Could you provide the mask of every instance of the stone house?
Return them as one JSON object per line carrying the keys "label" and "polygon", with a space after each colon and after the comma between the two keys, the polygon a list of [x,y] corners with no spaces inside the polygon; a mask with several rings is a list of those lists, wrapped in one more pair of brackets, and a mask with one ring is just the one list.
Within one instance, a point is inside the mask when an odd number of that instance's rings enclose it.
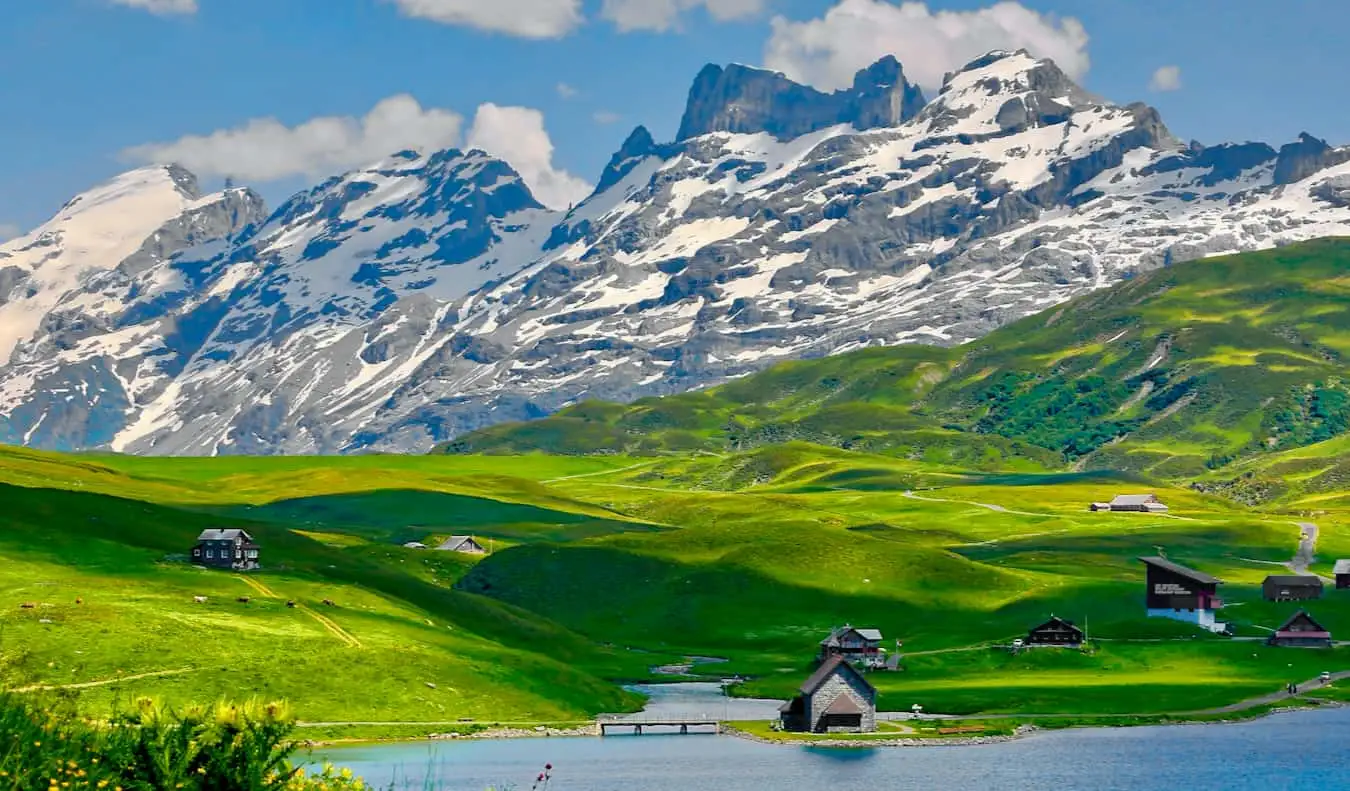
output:
{"label": "stone house", "polygon": [[841,655],[832,655],[799,687],[799,694],[780,708],[780,721],[784,730],[820,733],[868,733],[876,731],[876,690],[864,676]]}

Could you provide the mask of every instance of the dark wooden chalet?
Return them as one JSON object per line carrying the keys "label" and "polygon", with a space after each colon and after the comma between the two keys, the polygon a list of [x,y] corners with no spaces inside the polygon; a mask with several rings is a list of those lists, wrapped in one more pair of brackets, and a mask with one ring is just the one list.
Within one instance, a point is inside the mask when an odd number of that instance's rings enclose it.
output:
{"label": "dark wooden chalet", "polygon": [[1224,631],[1224,625],[1217,622],[1215,614],[1224,605],[1216,590],[1223,581],[1161,557],[1140,557],[1146,567],[1146,614],[1151,617],[1163,617],[1194,623],[1214,632]]}
{"label": "dark wooden chalet", "polygon": [[1263,595],[1266,600],[1275,602],[1313,600],[1321,597],[1323,590],[1323,583],[1320,577],[1309,575],[1269,575],[1263,582]]}
{"label": "dark wooden chalet", "polygon": [[864,676],[841,655],[833,655],[824,661],[800,687],[799,694],[780,708],[780,720],[784,730],[821,733],[840,732],[874,732],[876,728],[876,690]]}
{"label": "dark wooden chalet", "polygon": [[1350,559],[1340,559],[1335,562],[1334,569],[1335,587],[1338,589],[1350,588]]}
{"label": "dark wooden chalet", "polygon": [[1332,635],[1305,610],[1300,610],[1268,638],[1267,643],[1272,646],[1330,648],[1332,644]]}
{"label": "dark wooden chalet", "polygon": [[238,570],[251,570],[259,568],[259,547],[248,533],[242,529],[228,528],[226,529],[208,529],[201,532],[192,551],[192,559],[194,563],[211,567]]}
{"label": "dark wooden chalet", "polygon": [[825,639],[820,642],[819,660],[823,661],[833,656],[842,656],[850,662],[860,662],[864,664],[879,664],[885,661],[881,649],[882,635],[879,630],[870,628],[856,628],[848,625],[834,629]]}
{"label": "dark wooden chalet", "polygon": [[452,551],[469,554],[486,554],[486,549],[471,536],[463,535],[452,536],[436,547],[437,550],[446,551]]}
{"label": "dark wooden chalet", "polygon": [[1052,616],[1048,621],[1030,630],[1025,641],[1025,645],[1040,646],[1080,647],[1084,641],[1084,631],[1072,623],[1056,616]]}

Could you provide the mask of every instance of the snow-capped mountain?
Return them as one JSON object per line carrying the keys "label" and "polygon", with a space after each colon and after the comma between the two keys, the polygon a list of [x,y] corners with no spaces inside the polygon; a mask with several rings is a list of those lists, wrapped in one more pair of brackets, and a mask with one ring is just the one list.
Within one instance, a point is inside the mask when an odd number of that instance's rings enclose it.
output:
{"label": "snow-capped mountain", "polygon": [[620,146],[590,198],[565,213],[545,210],[510,166],[479,151],[405,152],[297,195],[264,221],[258,198],[239,189],[201,198],[187,173],[175,168],[136,171],[71,202],[52,223],[0,248],[0,391],[0,440],[63,448],[106,447],[129,452],[199,454],[417,450],[492,422],[541,415],[583,397],[626,400],[709,385],[788,358],[823,355],[871,344],[963,342],[1028,313],[1167,263],[1350,232],[1350,148],[1334,148],[1308,135],[1277,150],[1260,143],[1207,146],[1175,140],[1149,106],[1116,106],[1084,92],[1051,63],[1020,52],[995,52],[950,75],[929,103],[889,57],[859,74],[850,90],[827,94],[748,66],[708,67],[696,77],[676,141],[660,145],[641,127]]}

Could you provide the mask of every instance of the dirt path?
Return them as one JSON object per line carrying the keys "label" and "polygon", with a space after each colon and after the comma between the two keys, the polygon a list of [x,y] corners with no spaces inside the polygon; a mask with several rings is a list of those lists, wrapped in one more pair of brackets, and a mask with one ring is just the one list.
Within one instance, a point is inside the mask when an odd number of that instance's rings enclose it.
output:
{"label": "dirt path", "polygon": [[115,684],[121,682],[178,675],[194,672],[196,668],[189,667],[173,670],[154,671],[136,674],[119,676],[114,678],[80,683],[48,685],[34,685],[12,689],[8,691],[18,693],[40,691],[83,689]]}
{"label": "dirt path", "polygon": [[1299,575],[1305,575],[1309,573],[1309,568],[1315,558],[1314,554],[1316,542],[1319,534],[1319,528],[1316,524],[1308,522],[1295,522],[1301,531],[1299,543],[1293,560],[1287,565],[1290,570]]}
{"label": "dirt path", "polygon": [[1000,505],[920,496],[915,494],[911,491],[905,491],[902,496],[911,499],[924,501],[966,505],[979,507],[1001,513],[1038,517],[1063,518],[1060,514],[1039,513],[1011,510]]}
{"label": "dirt path", "polygon": [[561,481],[571,480],[620,473],[639,468],[645,466],[649,466],[656,463],[655,461],[644,461],[620,468],[601,470],[593,472],[563,476],[558,477],[541,481],[544,484],[550,484]]}
{"label": "dirt path", "polygon": [[[321,625],[325,630],[350,647],[357,648],[363,647],[360,641],[353,635],[330,618],[317,612],[305,605],[297,602],[296,607]],[[260,595],[264,597],[277,599],[282,598],[259,580],[243,576],[236,577]]]}

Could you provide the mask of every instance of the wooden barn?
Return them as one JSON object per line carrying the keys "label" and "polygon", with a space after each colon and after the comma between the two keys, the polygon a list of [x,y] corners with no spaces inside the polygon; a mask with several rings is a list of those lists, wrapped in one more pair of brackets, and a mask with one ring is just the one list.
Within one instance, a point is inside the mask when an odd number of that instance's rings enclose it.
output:
{"label": "wooden barn", "polygon": [[879,630],[871,628],[856,628],[848,625],[834,629],[820,644],[818,659],[823,661],[833,656],[841,656],[851,662],[858,662],[868,665],[881,664],[885,662],[881,648],[882,635]]}
{"label": "wooden barn", "polygon": [[443,551],[452,551],[469,554],[486,554],[486,549],[471,536],[463,535],[452,536],[440,544],[435,549]]}
{"label": "wooden barn", "polygon": [[1268,638],[1267,643],[1273,646],[1327,648],[1332,647],[1332,638],[1330,633],[1305,610],[1300,610]]}
{"label": "wooden barn", "polygon": [[1146,568],[1146,608],[1148,617],[1162,617],[1194,623],[1212,632],[1224,632],[1227,625],[1217,622],[1216,613],[1224,605],[1216,590],[1222,581],[1216,578],[1161,557],[1140,557]]}
{"label": "wooden barn", "polygon": [[1262,586],[1264,600],[1276,602],[1312,600],[1321,598],[1323,590],[1323,583],[1320,577],[1309,575],[1270,575],[1265,578]]}
{"label": "wooden barn", "polygon": [[1089,510],[1094,511],[1168,513],[1168,507],[1159,500],[1156,495],[1151,494],[1123,495],[1117,495],[1110,503],[1097,502],[1090,504]]}
{"label": "wooden barn", "polygon": [[876,731],[876,690],[866,678],[841,655],[836,654],[826,659],[800,687],[799,694],[780,708],[780,720],[783,730],[820,733],[868,733]]}
{"label": "wooden barn", "polygon": [[1084,631],[1073,623],[1053,615],[1048,621],[1030,630],[1024,644],[1030,646],[1047,646],[1080,647],[1084,641]]}
{"label": "wooden barn", "polygon": [[1350,559],[1340,559],[1335,562],[1333,573],[1335,580],[1335,587],[1338,589],[1350,588]]}
{"label": "wooden barn", "polygon": [[241,529],[233,528],[202,530],[192,551],[192,559],[193,563],[210,567],[238,570],[251,570],[259,568],[259,547],[248,533]]}

